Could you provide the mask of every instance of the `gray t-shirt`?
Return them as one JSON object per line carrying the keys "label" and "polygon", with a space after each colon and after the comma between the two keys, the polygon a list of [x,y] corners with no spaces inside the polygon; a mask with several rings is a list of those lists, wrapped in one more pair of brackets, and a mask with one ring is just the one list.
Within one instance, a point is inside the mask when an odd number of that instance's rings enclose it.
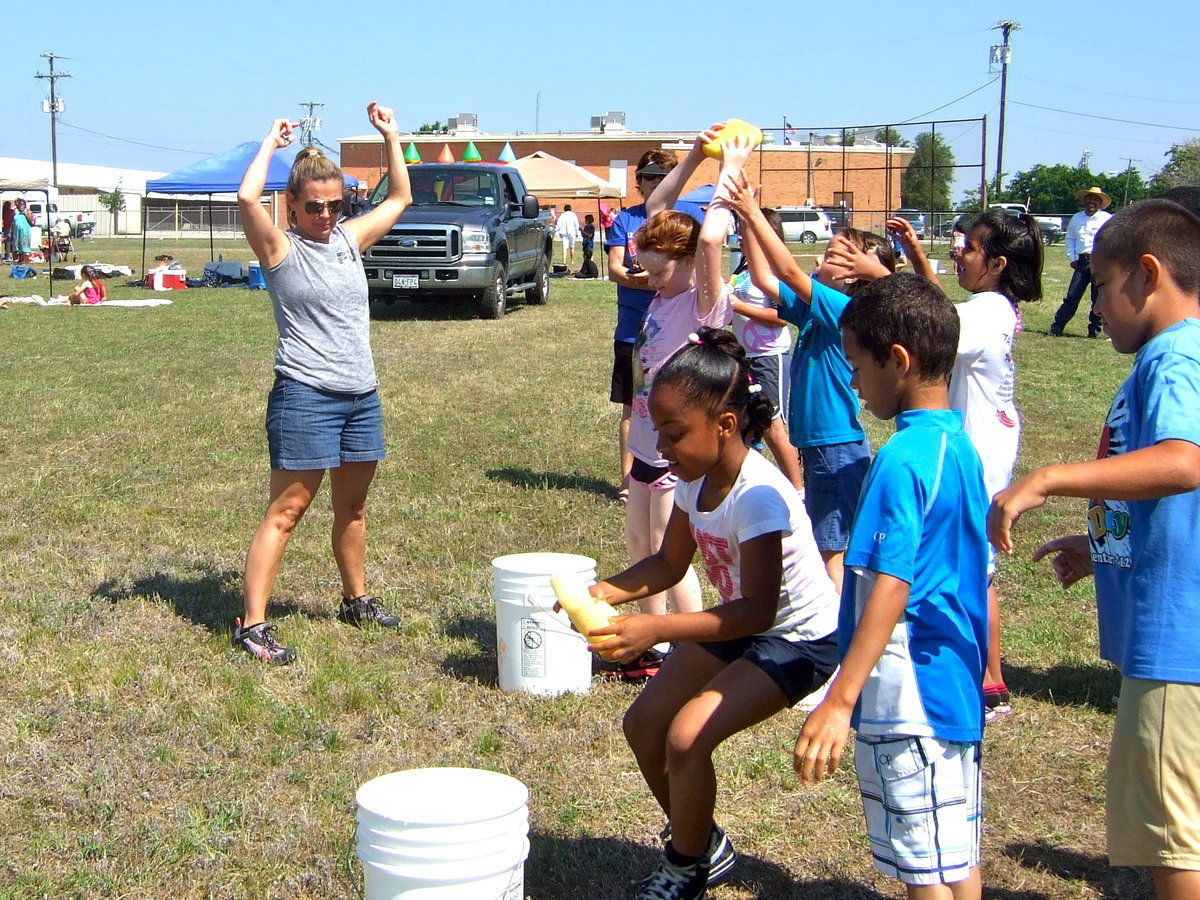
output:
{"label": "gray t-shirt", "polygon": [[292,228],[287,232],[292,248],[279,264],[262,272],[272,303],[279,335],[274,368],[276,373],[315,388],[340,393],[368,393],[378,386],[369,339],[369,315],[367,281],[354,235],[338,224],[326,244],[308,240]]}

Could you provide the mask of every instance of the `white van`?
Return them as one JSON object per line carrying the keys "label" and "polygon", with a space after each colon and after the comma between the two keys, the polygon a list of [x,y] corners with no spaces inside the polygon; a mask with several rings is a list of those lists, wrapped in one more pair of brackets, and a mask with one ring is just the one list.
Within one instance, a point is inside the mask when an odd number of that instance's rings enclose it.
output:
{"label": "white van", "polygon": [[818,241],[828,241],[832,239],[833,231],[831,220],[822,209],[814,207],[778,207],[777,211],[781,219],[785,239],[790,242],[814,243]]}

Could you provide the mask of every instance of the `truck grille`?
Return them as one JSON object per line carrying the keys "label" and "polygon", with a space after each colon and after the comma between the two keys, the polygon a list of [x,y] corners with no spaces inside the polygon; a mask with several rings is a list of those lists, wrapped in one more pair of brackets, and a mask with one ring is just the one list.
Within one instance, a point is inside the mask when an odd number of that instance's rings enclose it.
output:
{"label": "truck grille", "polygon": [[365,262],[386,265],[399,265],[426,263],[447,263],[457,261],[461,255],[461,232],[459,227],[435,225],[403,225],[395,227],[365,254]]}

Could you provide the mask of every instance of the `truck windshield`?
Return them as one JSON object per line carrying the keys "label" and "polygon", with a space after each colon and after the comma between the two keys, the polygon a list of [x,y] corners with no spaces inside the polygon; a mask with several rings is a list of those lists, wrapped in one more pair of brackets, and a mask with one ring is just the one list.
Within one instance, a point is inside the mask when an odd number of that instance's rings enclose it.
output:
{"label": "truck windshield", "polygon": [[[460,169],[447,170],[434,166],[413,166],[409,170],[414,206],[448,205],[478,207],[498,206],[501,202],[502,196],[495,173],[489,171],[465,172]],[[388,179],[386,175],[380,181],[371,198],[372,205],[379,203],[387,195]]]}

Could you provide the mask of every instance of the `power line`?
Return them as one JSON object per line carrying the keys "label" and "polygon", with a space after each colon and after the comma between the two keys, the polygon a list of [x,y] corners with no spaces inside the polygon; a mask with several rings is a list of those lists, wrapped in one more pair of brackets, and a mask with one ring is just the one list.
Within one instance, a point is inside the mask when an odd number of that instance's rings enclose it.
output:
{"label": "power line", "polygon": [[1188,127],[1132,120],[1096,115],[1020,102],[1021,101],[1011,101],[1016,105],[1064,114],[1124,124],[1131,124],[1146,127],[1153,127],[1179,131],[1200,132],[1200,127]]}
{"label": "power line", "polygon": [[956,103],[994,84],[997,78],[992,79],[967,93],[936,108],[904,120],[897,124],[906,124],[923,119],[930,115]]}
{"label": "power line", "polygon": [[204,155],[210,151],[199,150],[165,146],[127,139],[95,131],[66,122],[60,122],[64,127],[123,143],[165,151]]}
{"label": "power line", "polygon": [[1120,98],[1171,104],[1200,106],[1200,101],[1177,100],[1125,94],[1099,90],[1078,85],[1068,85],[1026,75],[1025,79],[1031,81],[1072,90]]}

